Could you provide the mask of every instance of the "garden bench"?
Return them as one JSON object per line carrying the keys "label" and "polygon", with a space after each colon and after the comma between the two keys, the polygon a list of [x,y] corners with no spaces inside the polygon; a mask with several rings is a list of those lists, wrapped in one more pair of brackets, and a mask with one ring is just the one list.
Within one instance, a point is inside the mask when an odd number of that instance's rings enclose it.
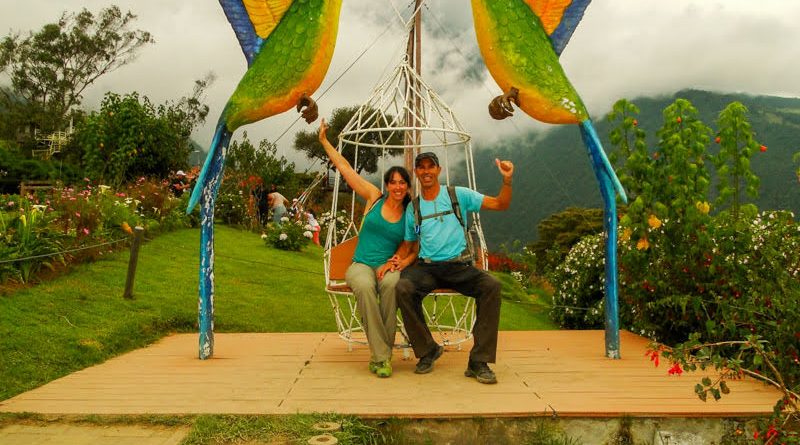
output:
{"label": "garden bench", "polygon": [[29,193],[34,192],[38,190],[51,190],[56,187],[54,181],[40,180],[34,180],[32,181],[22,181],[20,184],[20,196],[25,196]]}

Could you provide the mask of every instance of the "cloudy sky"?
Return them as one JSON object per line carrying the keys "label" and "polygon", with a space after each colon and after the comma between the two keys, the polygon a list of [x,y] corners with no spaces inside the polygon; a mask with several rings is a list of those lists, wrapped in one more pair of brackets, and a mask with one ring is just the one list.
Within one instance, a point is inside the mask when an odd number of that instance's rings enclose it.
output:
{"label": "cloudy sky", "polygon": [[[602,116],[618,98],[673,93],[691,87],[720,91],[800,97],[800,26],[795,22],[800,15],[800,0],[595,0],[588,8],[581,23],[561,57],[565,70],[593,116]],[[114,4],[139,16],[134,26],[152,33],[157,43],[143,49],[135,62],[102,78],[85,93],[84,107],[95,108],[106,91],[122,93],[137,91],[158,103],[189,94],[194,81],[212,71],[218,78],[208,92],[209,123],[197,131],[196,138],[203,146],[209,143],[217,117],[246,68],[244,57],[217,0],[117,0]],[[482,66],[472,27],[471,11],[468,0],[429,0],[424,13],[423,76],[450,105],[466,128],[474,134],[476,150],[500,135],[542,127],[520,112],[507,121],[495,122],[486,114],[486,105],[499,90]],[[335,108],[363,103],[379,81],[399,62],[405,36],[397,11],[407,13],[410,0],[343,0],[339,36],[334,57],[327,77],[315,98],[329,88],[319,102],[321,116],[327,116]],[[95,12],[112,3],[108,0],[0,0],[0,32],[38,30],[43,24],[57,20],[62,11],[76,11],[83,7]],[[296,120],[296,113],[289,113],[243,127],[253,140],[282,138],[278,141],[279,153],[296,161],[302,170],[308,163],[290,149],[295,131],[314,128]]]}

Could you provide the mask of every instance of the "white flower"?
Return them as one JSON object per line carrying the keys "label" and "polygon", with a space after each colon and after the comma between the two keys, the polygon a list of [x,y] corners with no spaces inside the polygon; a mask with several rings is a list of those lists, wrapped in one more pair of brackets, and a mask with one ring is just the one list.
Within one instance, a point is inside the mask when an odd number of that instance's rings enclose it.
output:
{"label": "white flower", "polygon": [[285,217],[281,217],[280,221],[284,223],[289,221],[289,218],[284,216]]}
{"label": "white flower", "polygon": [[311,232],[309,231],[304,231],[303,234],[303,236],[310,239],[313,236]]}
{"label": "white flower", "polygon": [[262,233],[261,235],[261,239],[264,240],[266,240],[268,236],[267,235],[266,233]]}
{"label": "white flower", "polygon": [[306,224],[304,227],[305,230],[311,230],[313,229],[310,224]]}
{"label": "white flower", "polygon": [[279,240],[283,241],[287,239],[288,237],[288,235],[284,233],[281,233],[279,236]]}
{"label": "white flower", "polygon": [[44,210],[48,207],[45,205],[32,205],[33,209],[37,211],[44,212]]}

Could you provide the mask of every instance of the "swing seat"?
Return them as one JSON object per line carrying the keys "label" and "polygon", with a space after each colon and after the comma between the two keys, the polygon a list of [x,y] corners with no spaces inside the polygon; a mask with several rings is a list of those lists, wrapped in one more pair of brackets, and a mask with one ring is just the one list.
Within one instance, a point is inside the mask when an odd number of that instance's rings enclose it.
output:
{"label": "swing seat", "polygon": [[[352,343],[367,344],[360,318],[357,313],[357,303],[352,291],[345,281],[346,271],[351,264],[359,236],[354,236],[332,247],[327,253],[328,275],[326,289],[333,307],[339,329],[339,336],[348,343],[348,350],[352,350]],[[438,334],[439,342],[444,345],[454,345],[460,350],[460,344],[472,337],[471,331],[475,320],[475,310],[474,301],[469,297],[457,298],[462,295],[453,289],[442,288],[435,290],[428,295],[434,297],[423,306],[426,320],[433,333]],[[398,329],[404,341],[395,346],[404,350],[404,356],[408,356],[409,342],[401,319],[398,315]]]}
{"label": "swing seat", "polygon": [[[352,260],[358,240],[358,236],[354,236],[331,248],[330,253],[330,265],[328,282],[326,289],[330,292],[342,294],[352,294],[352,289],[345,283],[345,277],[348,267],[352,264]],[[430,295],[460,295],[460,293],[452,289],[446,288],[439,288],[431,292]],[[483,267],[484,261],[479,261],[476,267],[485,270]]]}

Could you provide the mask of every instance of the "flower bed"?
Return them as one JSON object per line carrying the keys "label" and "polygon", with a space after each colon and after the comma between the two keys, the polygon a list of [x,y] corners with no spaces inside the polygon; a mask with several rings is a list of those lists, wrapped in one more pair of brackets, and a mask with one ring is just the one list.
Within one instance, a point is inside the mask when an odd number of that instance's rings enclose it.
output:
{"label": "flower bed", "polygon": [[190,219],[184,213],[186,196],[182,199],[173,196],[166,181],[155,181],[142,178],[118,192],[105,185],[94,185],[86,178],[81,187],[64,187],[25,196],[13,195],[0,195],[0,285],[10,282],[29,283],[45,270],[55,270],[74,263],[92,260],[106,252],[123,247],[136,226],[142,226],[149,235],[190,225]]}

